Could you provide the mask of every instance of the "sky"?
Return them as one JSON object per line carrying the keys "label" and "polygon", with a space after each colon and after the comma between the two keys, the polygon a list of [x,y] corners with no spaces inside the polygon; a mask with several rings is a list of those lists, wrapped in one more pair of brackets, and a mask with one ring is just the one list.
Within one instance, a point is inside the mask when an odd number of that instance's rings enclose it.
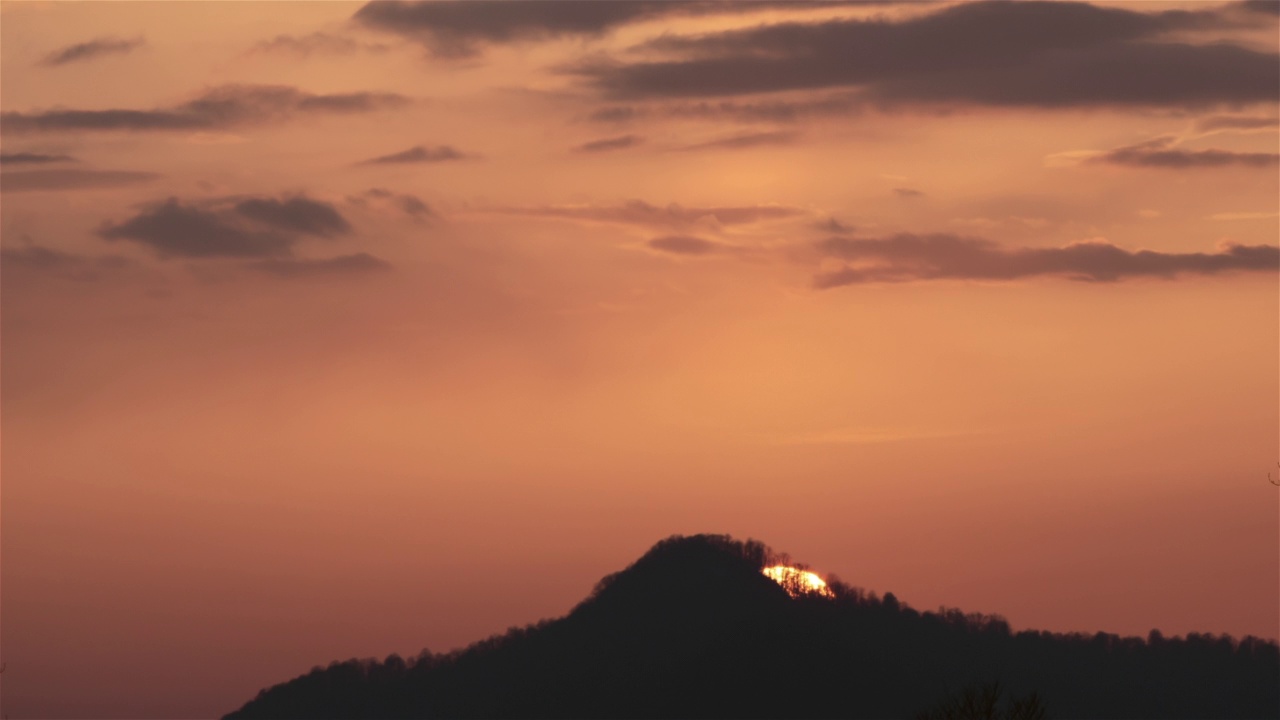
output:
{"label": "sky", "polygon": [[445,651],[567,610],[664,536],[708,532],[760,539],[821,573],[916,606],[1003,614],[1015,629],[1280,637],[1280,497],[1266,479],[1280,458],[1280,39],[1280,3],[660,3],[6,2],[0,5],[0,277],[2,284],[1,710],[9,717],[210,717],[233,710],[263,688],[337,659]]}

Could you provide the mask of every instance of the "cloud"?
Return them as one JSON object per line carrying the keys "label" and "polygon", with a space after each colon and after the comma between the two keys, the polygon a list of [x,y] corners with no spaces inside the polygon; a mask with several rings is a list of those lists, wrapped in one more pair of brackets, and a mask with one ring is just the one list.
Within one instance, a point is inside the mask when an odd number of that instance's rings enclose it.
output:
{"label": "cloud", "polygon": [[893,191],[898,197],[906,199],[911,199],[923,197],[926,193],[915,189],[903,187],[893,188]]}
{"label": "cloud", "polygon": [[252,85],[224,85],[207,91],[193,100],[172,107],[140,110],[128,109],[86,110],[52,110],[31,113],[9,112],[0,113],[0,129],[6,132],[103,131],[179,131],[228,129],[240,126],[287,120],[306,115],[358,113],[401,107],[410,102],[408,98],[394,93],[362,92],[338,94],[313,94],[288,86]]}
{"label": "cloud", "polygon": [[0,250],[0,266],[7,270],[17,268],[47,273],[75,280],[88,281],[99,279],[102,272],[116,270],[130,266],[134,263],[127,258],[115,255],[107,255],[92,257],[74,254],[34,244],[28,244],[19,248],[7,248]]}
{"label": "cloud", "polygon": [[107,55],[118,54],[126,54],[145,44],[144,38],[123,39],[104,37],[68,46],[55,51],[46,56],[40,64],[49,67],[61,66],[69,63],[89,60]]}
{"label": "cloud", "polygon": [[1138,277],[1172,277],[1184,274],[1206,275],[1234,271],[1257,271],[1274,272],[1280,269],[1280,247],[1266,245],[1252,246],[1228,245],[1215,253],[1167,253],[1147,250],[1128,251],[1106,242],[1088,241],[1055,248],[1003,247],[983,239],[944,234],[921,235],[901,234],[884,238],[862,239],[833,237],[818,243],[818,251],[826,257],[846,263],[843,268],[819,274],[813,282],[820,289],[855,284],[948,279],[1008,280],[1045,275],[1063,276],[1078,280],[1113,281]]}
{"label": "cloud", "polygon": [[1244,0],[1237,5],[1252,12],[1274,15],[1280,15],[1280,3],[1273,0]]}
{"label": "cloud", "polygon": [[1184,150],[1171,147],[1175,138],[1164,137],[1112,150],[1089,159],[1090,163],[1103,163],[1133,167],[1177,169],[1211,168],[1233,166],[1260,168],[1273,167],[1280,163],[1280,153],[1244,153],[1217,149],[1195,150]]}
{"label": "cloud", "polygon": [[306,35],[297,35],[281,34],[269,40],[262,41],[254,45],[250,52],[268,54],[285,54],[308,57],[314,54],[347,55],[360,51],[382,52],[388,49],[387,45],[363,43],[351,38],[324,32],[314,32]]}
{"label": "cloud", "polygon": [[74,162],[75,158],[65,155],[55,155],[38,153],[21,152],[17,153],[0,153],[0,164],[39,164],[63,162]]}
{"label": "cloud", "polygon": [[451,146],[444,145],[431,148],[420,146],[416,146],[404,151],[368,159],[359,164],[389,164],[412,163],[432,163],[466,159],[470,157]]}
{"label": "cloud", "polygon": [[504,212],[533,216],[613,223],[661,228],[680,228],[697,224],[736,225],[783,219],[808,214],[804,209],[777,205],[730,206],[720,207],[687,207],[673,203],[661,208],[637,199],[618,206],[548,206],[529,208],[507,208]]}
{"label": "cloud", "polygon": [[628,62],[590,60],[571,69],[606,97],[617,101],[739,95],[771,92],[836,88],[858,89],[863,100],[880,104],[959,104],[1044,107],[1109,106],[1200,106],[1278,101],[1280,97],[1280,56],[1223,42],[1192,44],[1168,41],[1168,33],[1243,27],[1271,28],[1275,21],[1266,16],[1223,9],[1147,12],[1073,2],[966,2],[895,22],[878,19],[836,19],[815,23],[786,22],[690,36],[665,35],[643,46],[668,58]]}
{"label": "cloud", "polygon": [[431,0],[424,2],[405,2],[397,0],[382,0],[366,4],[353,17],[356,22],[366,27],[399,35],[420,43],[438,58],[458,58],[475,56],[485,45],[546,40],[570,37],[596,37],[626,24],[663,17],[752,12],[776,7],[799,8],[822,5],[798,1],[736,3],[715,1],[673,2],[665,0],[610,0],[606,1],[544,0],[529,2],[522,0],[491,0],[485,3],[466,0]]}
{"label": "cloud", "polygon": [[291,279],[343,275],[361,275],[384,272],[391,270],[391,265],[385,261],[367,253],[358,253],[322,259],[303,259],[273,258],[251,263],[248,267],[282,278]]}
{"label": "cloud", "polygon": [[325,236],[349,234],[353,229],[331,204],[299,196],[282,200],[274,198],[252,198],[241,201],[234,206],[239,214],[275,228],[302,234]]}
{"label": "cloud", "polygon": [[672,235],[651,239],[646,243],[650,248],[664,252],[678,255],[701,256],[712,254],[723,251],[725,246],[716,242],[693,236]]}
{"label": "cloud", "polygon": [[41,170],[7,171],[0,174],[0,191],[9,192],[47,191],[105,189],[151,181],[163,176],[149,172],[77,169],[39,169]]}
{"label": "cloud", "polygon": [[[1280,126],[1280,118],[1272,117],[1240,116],[1220,116],[1207,117],[1199,121],[1196,126],[1199,131],[1230,130],[1274,129]],[[1273,5],[1280,9],[1280,1]]]}
{"label": "cloud", "polygon": [[426,220],[438,217],[434,210],[426,203],[414,195],[408,194],[398,194],[384,188],[372,188],[359,195],[347,197],[348,202],[361,207],[368,206],[370,202],[387,206],[412,217],[418,220]]}
{"label": "cloud", "polygon": [[605,152],[633,147],[643,142],[643,138],[635,135],[627,135],[623,136],[597,140],[585,143],[574,148],[575,152],[592,153]]}
{"label": "cloud", "polygon": [[720,149],[747,149],[764,146],[790,144],[798,137],[797,133],[786,131],[766,131],[751,133],[741,134],[686,146],[678,148],[683,151],[694,151]]}
{"label": "cloud", "polygon": [[126,239],[148,246],[162,258],[181,257],[192,258],[263,257],[289,255],[293,239],[285,235],[244,226],[220,213],[183,204],[175,198],[153,206],[122,223],[105,225],[98,234],[106,240]]}
{"label": "cloud", "polygon": [[298,240],[306,236],[328,236],[351,233],[351,227],[332,205],[300,196],[284,198],[251,198],[186,205],[175,197],[150,205],[133,217],[121,223],[106,223],[97,233],[106,240],[128,240],[150,247],[160,258],[288,258]]}

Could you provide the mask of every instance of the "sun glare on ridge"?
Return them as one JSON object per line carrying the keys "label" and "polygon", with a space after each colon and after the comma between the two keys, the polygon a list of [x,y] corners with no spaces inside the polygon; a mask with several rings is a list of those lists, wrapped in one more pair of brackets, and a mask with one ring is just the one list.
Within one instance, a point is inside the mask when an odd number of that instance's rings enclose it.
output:
{"label": "sun glare on ridge", "polygon": [[763,574],[778,583],[793,597],[798,597],[805,594],[814,594],[826,597],[834,597],[834,593],[823,579],[815,573],[790,566],[778,565],[762,569]]}

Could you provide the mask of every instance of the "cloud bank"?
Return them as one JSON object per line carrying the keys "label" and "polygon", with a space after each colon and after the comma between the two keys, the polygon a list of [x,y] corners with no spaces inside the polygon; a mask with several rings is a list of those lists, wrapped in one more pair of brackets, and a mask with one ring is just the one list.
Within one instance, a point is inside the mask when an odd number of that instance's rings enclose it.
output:
{"label": "cloud bank", "polygon": [[1145,106],[1197,107],[1222,104],[1273,103],[1280,99],[1280,56],[1224,42],[1194,44],[1169,40],[1170,33],[1275,26],[1275,17],[1230,6],[1213,9],[1148,12],[1076,2],[966,2],[900,21],[838,19],[815,23],[788,22],[696,35],[663,35],[643,48],[668,60],[588,61],[572,69],[605,97],[622,101],[744,95],[788,91],[844,88],[860,90],[862,100],[882,105],[909,103],[1036,107]]}

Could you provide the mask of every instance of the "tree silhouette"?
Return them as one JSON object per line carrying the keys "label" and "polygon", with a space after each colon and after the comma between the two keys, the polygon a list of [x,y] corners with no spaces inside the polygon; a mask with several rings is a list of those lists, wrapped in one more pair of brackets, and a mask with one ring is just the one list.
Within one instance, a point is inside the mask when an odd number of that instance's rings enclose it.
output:
{"label": "tree silhouette", "polygon": [[916,720],[1045,720],[1047,712],[1037,693],[1033,691],[1023,697],[1011,699],[1002,705],[1000,701],[1003,693],[998,680],[990,683],[967,686],[957,693],[943,700],[934,708],[917,714]]}
{"label": "tree silhouette", "polygon": [[[829,578],[830,596],[810,592],[793,595],[761,571],[769,566],[799,566],[760,543],[713,535],[665,539],[626,569],[601,579],[591,594],[565,617],[511,630],[448,654],[335,663],[259,693],[229,718],[815,718],[900,718],[916,716],[922,703],[958,687],[967,688],[921,717],[934,719],[1041,720],[1045,713],[1039,690],[1063,717],[1183,718],[1276,717],[1280,707],[1280,648],[1272,641],[1192,633],[1184,638],[1152,632],[1147,639],[1106,634],[1014,632],[1002,617],[944,609],[919,612],[889,593],[883,597]],[[965,686],[982,678],[1001,678],[999,686]]]}

